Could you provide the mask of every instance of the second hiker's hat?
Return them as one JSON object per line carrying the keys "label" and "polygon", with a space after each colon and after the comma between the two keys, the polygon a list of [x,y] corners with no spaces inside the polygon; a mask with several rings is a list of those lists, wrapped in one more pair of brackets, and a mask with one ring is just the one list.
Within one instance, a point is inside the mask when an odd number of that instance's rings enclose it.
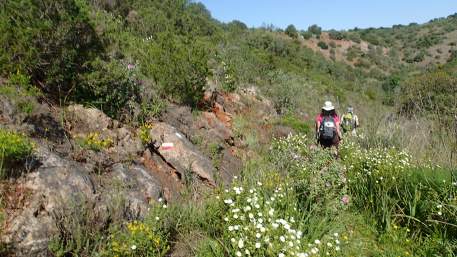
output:
{"label": "second hiker's hat", "polygon": [[349,113],[353,113],[353,107],[348,107],[347,112]]}
{"label": "second hiker's hat", "polygon": [[335,109],[331,101],[327,101],[323,104],[325,105],[321,108],[326,111],[330,111]]}

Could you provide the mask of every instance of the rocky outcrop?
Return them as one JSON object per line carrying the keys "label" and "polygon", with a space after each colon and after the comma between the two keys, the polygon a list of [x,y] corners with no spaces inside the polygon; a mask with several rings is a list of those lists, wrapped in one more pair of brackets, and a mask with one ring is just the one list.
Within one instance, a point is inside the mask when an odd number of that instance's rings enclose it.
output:
{"label": "rocky outcrop", "polygon": [[87,137],[91,133],[96,133],[100,139],[112,141],[112,144],[99,153],[83,149],[74,154],[74,158],[80,161],[88,163],[95,167],[100,167],[105,168],[115,163],[130,161],[141,155],[144,150],[141,140],[137,135],[136,130],[124,125],[112,119],[99,110],[94,108],[86,108],[81,105],[73,105],[68,107],[66,113],[67,121],[67,125],[70,135],[75,139]]}
{"label": "rocky outcrop", "polygon": [[149,209],[149,205],[151,201],[155,201],[162,196],[162,186],[160,182],[147,168],[142,165],[134,164],[129,166],[117,163],[113,167],[113,171],[109,174],[110,180],[108,193],[102,191],[101,197],[107,202],[111,201],[112,195],[121,194],[126,202],[126,207],[132,217],[144,217]]}
{"label": "rocky outcrop", "polygon": [[215,170],[210,159],[208,158],[201,152],[182,134],[175,128],[165,123],[156,123],[150,131],[150,137],[154,140],[156,153],[164,159],[167,163],[181,174],[181,176],[185,176],[187,172],[195,173],[202,180],[211,185],[215,185],[214,176]]}
{"label": "rocky outcrop", "polygon": [[[275,111],[271,104],[254,91],[245,90],[237,94],[212,92],[206,103],[203,111],[193,113],[190,108],[170,104],[160,122],[153,122],[148,135],[153,140],[146,148],[139,137],[139,130],[112,119],[99,110],[76,105],[52,113],[50,107],[43,111],[33,113],[18,121],[14,107],[7,98],[0,97],[0,123],[9,126],[18,127],[18,122],[26,125],[25,131],[36,140],[37,147],[28,170],[32,172],[15,181],[7,201],[13,202],[16,198],[18,203],[8,210],[7,222],[1,240],[11,246],[14,253],[18,256],[47,256],[47,248],[50,239],[57,234],[62,233],[65,211],[83,206],[104,226],[115,216],[123,220],[143,217],[148,211],[151,202],[161,198],[167,201],[173,201],[179,198],[183,189],[191,187],[193,193],[210,188],[218,184],[229,185],[234,175],[240,175],[243,165],[240,156],[245,156],[245,149],[235,142],[243,139],[233,132],[234,115],[242,115],[253,119],[258,126],[249,128],[263,130],[264,121],[275,117]],[[112,142],[102,149],[95,150],[83,147],[78,140],[94,133],[102,139],[108,139]],[[60,112],[65,122],[56,122]]]}
{"label": "rocky outcrop", "polygon": [[[52,216],[54,211],[67,205],[86,199],[93,199],[95,195],[94,185],[86,170],[78,165],[70,164],[65,166],[43,167],[39,168],[36,172],[30,174],[25,178],[23,183],[25,188],[30,192],[30,197],[23,209],[9,217],[2,240],[8,245],[12,246],[17,256],[46,256],[47,249],[49,240],[57,233],[57,228]],[[61,164],[66,162],[58,160],[49,160],[48,164],[52,163]]]}
{"label": "rocky outcrop", "polygon": [[11,246],[17,256],[46,256],[49,240],[59,232],[58,228],[59,220],[57,213],[63,210],[77,206],[84,202],[89,202],[93,209],[88,211],[96,213],[100,213],[98,223],[104,223],[110,214],[106,213],[117,197],[121,196],[123,204],[121,213],[131,218],[143,217],[147,212],[151,201],[156,201],[163,193],[162,186],[159,180],[145,166],[138,164],[126,165],[118,163],[112,167],[112,172],[108,173],[100,180],[93,179],[88,170],[84,165],[61,157],[45,148],[40,147],[37,152],[37,159],[42,165],[34,172],[29,174],[17,182],[27,193],[25,202],[22,207],[9,215],[2,241]]}
{"label": "rocky outcrop", "polygon": [[118,122],[114,123],[113,120],[101,111],[95,108],[87,108],[81,105],[72,105],[67,108],[65,114],[65,118],[68,123],[69,130],[76,134],[80,134],[81,133],[85,134],[96,131],[104,131],[111,128],[115,125],[119,124]]}

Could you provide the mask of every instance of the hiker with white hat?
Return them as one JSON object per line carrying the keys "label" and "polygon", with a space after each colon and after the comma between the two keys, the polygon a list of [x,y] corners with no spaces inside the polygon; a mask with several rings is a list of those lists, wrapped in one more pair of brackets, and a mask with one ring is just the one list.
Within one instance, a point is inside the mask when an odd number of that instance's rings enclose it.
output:
{"label": "hiker with white hat", "polygon": [[326,101],[323,106],[320,114],[316,118],[316,137],[319,144],[325,148],[331,147],[333,146],[338,147],[340,141],[342,137],[341,133],[340,124],[340,119],[331,101]]}

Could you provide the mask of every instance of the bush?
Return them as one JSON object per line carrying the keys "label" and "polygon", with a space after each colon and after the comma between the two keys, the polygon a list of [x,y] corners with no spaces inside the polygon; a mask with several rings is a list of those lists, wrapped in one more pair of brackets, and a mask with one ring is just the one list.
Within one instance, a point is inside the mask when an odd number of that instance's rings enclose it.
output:
{"label": "bush", "polygon": [[97,132],[92,132],[94,133],[90,133],[85,136],[81,138],[78,138],[78,142],[82,148],[89,149],[97,152],[108,148],[112,146],[113,145],[113,141],[112,139],[108,137],[106,138],[102,138],[100,134]]}
{"label": "bush", "polygon": [[79,76],[81,83],[76,90],[75,98],[78,102],[82,102],[86,104],[95,106],[111,117],[118,118],[122,111],[127,111],[129,101],[130,102],[135,102],[139,101],[139,96],[140,90],[139,79],[137,78],[135,65],[133,64],[122,63],[118,61],[105,62],[100,59],[97,59],[89,64],[91,73],[86,73]]}
{"label": "bush", "polygon": [[305,40],[307,40],[311,38],[313,34],[311,32],[307,31],[303,31],[301,34]]}
{"label": "bush", "polygon": [[206,83],[206,78],[209,74],[209,70],[207,64],[208,60],[207,47],[202,41],[193,41],[185,43],[184,39],[180,39],[179,37],[169,33],[161,33],[158,38],[158,43],[152,49],[152,60],[153,64],[150,67],[153,78],[160,87],[161,96],[171,99],[175,99],[179,102],[191,105],[196,105],[201,100]]}
{"label": "bush", "polygon": [[455,86],[449,86],[457,84],[457,79],[453,74],[445,70],[436,70],[411,78],[404,83],[401,88],[403,93],[401,96],[401,111],[408,116],[421,115],[427,114],[434,115],[442,124],[446,124],[450,127],[457,109],[457,106],[453,102],[457,96],[457,90]]}
{"label": "bush", "polygon": [[294,25],[290,24],[291,25],[288,25],[285,31],[285,32],[289,37],[293,38],[297,38],[298,34],[298,33]]}
{"label": "bush", "polygon": [[341,32],[335,30],[331,30],[328,32],[330,39],[336,40],[340,40],[344,39],[344,34]]}
{"label": "bush", "polygon": [[400,224],[408,227],[417,233],[426,234],[432,234],[438,232],[443,235],[447,235],[448,240],[455,240],[457,219],[457,205],[451,199],[457,195],[453,173],[449,170],[442,170],[430,167],[415,167],[411,163],[411,156],[404,152],[394,149],[375,149],[365,150],[361,149],[355,144],[345,144],[340,152],[348,170],[349,189],[354,198],[354,203],[360,208],[370,211],[377,220],[379,225],[384,228],[389,229],[392,224]]}
{"label": "bush", "polygon": [[315,24],[308,27],[308,32],[310,32],[312,34],[318,36],[316,37],[320,37],[320,36],[322,32],[322,28]]}
{"label": "bush", "polygon": [[327,44],[325,42],[321,41],[319,41],[317,45],[322,49],[326,50],[327,49],[329,48]]}
{"label": "bush", "polygon": [[22,134],[17,133],[13,132],[0,128],[0,178],[6,178],[13,175],[19,175],[16,168],[14,173],[12,167],[19,162],[21,162],[26,158],[31,155],[34,148],[34,145],[32,141]]}
{"label": "bush", "polygon": [[309,134],[311,131],[310,125],[291,114],[287,114],[280,119],[278,123],[279,124],[290,127],[296,131],[298,133],[305,134]]}
{"label": "bush", "polygon": [[33,84],[38,85],[46,92],[54,96],[61,93],[65,96],[77,83],[77,75],[85,71],[84,64],[103,51],[103,47],[90,22],[87,7],[83,1],[76,1],[72,0],[60,1],[45,0],[43,1],[21,0],[19,1],[8,1],[2,4],[0,12],[0,45],[3,50],[0,54],[0,64],[2,75],[19,71],[30,76]]}

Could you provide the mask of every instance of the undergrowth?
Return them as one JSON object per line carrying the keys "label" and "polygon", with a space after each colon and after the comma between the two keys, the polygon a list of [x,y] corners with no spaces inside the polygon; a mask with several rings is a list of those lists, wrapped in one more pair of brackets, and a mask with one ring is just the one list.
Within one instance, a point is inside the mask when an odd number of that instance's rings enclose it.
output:
{"label": "undergrowth", "polygon": [[183,201],[166,204],[161,200],[151,205],[151,211],[144,219],[134,220],[113,227],[101,247],[104,256],[163,256],[184,248],[184,256],[428,256],[453,256],[456,250],[457,204],[457,184],[455,172],[432,166],[421,166],[414,164],[407,153],[395,148],[381,148],[366,150],[356,143],[346,142],[341,147],[339,160],[335,159],[331,151],[312,147],[312,140],[302,135],[298,135],[279,140],[274,140],[267,156],[249,161],[241,177],[235,177],[232,186],[225,188],[219,188],[207,194],[203,202]]}

